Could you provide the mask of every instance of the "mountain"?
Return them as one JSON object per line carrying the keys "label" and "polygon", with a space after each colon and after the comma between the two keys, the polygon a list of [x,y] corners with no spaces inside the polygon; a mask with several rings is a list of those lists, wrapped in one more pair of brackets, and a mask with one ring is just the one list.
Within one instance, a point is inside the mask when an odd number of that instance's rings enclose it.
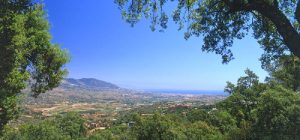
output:
{"label": "mountain", "polygon": [[[61,105],[66,109],[70,109],[70,107],[66,108],[65,107],[66,103],[68,105],[83,103],[102,104],[96,108],[103,108],[103,105],[108,106],[106,105],[117,104],[136,105],[151,104],[156,102],[167,101],[177,101],[190,99],[192,100],[204,102],[209,101],[209,103],[213,99],[221,99],[225,98],[221,96],[193,95],[189,95],[185,96],[181,95],[165,94],[157,94],[141,91],[132,90],[124,88],[121,88],[114,84],[100,80],[92,78],[85,78],[79,79],[67,78],[62,81],[60,86],[44,93],[39,95],[37,98],[33,98],[29,89],[24,91],[21,97],[22,98],[21,102],[23,103],[24,107],[28,107],[33,109],[38,108],[49,107],[53,109],[52,107]],[[71,106],[71,109],[77,108],[75,106]]]}
{"label": "mountain", "polygon": [[29,90],[23,92],[27,93],[23,100],[25,104],[36,104],[40,105],[44,104],[59,104],[65,102],[73,103],[82,102],[87,102],[91,103],[91,102],[95,103],[102,102],[109,100],[119,100],[117,101],[123,100],[121,95],[126,94],[130,94],[133,92],[132,91],[122,88],[114,84],[104,81],[93,78],[85,78],[79,79],[69,78],[65,78],[58,87],[39,95],[36,99],[31,97],[31,94]]}
{"label": "mountain", "polygon": [[117,89],[121,89],[117,85],[107,82],[93,78],[87,78],[77,79],[71,78],[67,78],[63,80],[60,86],[60,87],[69,89],[72,88],[72,89],[75,88],[85,89],[94,90],[106,90]]}

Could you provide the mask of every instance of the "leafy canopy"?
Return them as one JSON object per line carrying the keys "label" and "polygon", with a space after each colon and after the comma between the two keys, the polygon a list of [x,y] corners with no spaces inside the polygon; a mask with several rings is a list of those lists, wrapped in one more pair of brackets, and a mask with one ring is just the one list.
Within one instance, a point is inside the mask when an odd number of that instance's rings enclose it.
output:
{"label": "leafy canopy", "polygon": [[[243,38],[251,31],[265,52],[262,56],[261,60],[267,64],[290,51],[295,55],[299,57],[300,55],[300,34],[299,36],[300,3],[295,0],[288,1],[284,0],[115,0],[115,1],[122,13],[124,19],[133,26],[135,24],[143,17],[151,21],[151,29],[154,31],[158,25],[161,30],[165,30],[170,19],[174,21],[179,26],[179,30],[184,29],[186,30],[184,36],[186,40],[191,36],[203,36],[204,43],[202,46],[202,51],[209,52],[214,52],[222,56],[223,63],[227,63],[234,58],[231,50],[234,40]],[[170,7],[174,7],[175,4],[175,7],[170,14]],[[175,3],[172,6],[171,2]]]}
{"label": "leafy canopy", "polygon": [[62,66],[70,60],[66,52],[66,51],[60,49],[58,45],[51,43],[51,36],[49,32],[49,24],[45,16],[45,13],[41,4],[34,3],[30,0],[0,0],[0,61],[1,59],[0,68],[0,129],[11,119],[15,118],[18,110],[17,101],[17,94],[21,92],[21,90],[27,87],[29,80],[34,97],[57,86],[58,86],[60,81],[67,72]]}
{"label": "leafy canopy", "polygon": [[0,137],[0,140],[85,140],[86,129],[84,125],[84,121],[80,116],[78,113],[72,112],[71,112],[61,115],[56,115],[58,116],[48,118],[44,120],[37,120],[37,122],[33,123],[28,122],[19,126],[17,129],[7,126],[2,137]]}

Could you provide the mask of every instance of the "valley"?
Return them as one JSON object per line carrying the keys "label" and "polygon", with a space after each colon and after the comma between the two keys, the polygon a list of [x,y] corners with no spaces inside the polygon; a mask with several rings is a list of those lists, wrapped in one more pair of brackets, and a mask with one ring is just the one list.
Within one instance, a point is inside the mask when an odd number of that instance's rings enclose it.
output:
{"label": "valley", "polygon": [[106,128],[111,126],[114,121],[118,121],[118,117],[123,114],[133,111],[141,110],[141,114],[147,114],[148,110],[170,109],[180,107],[185,107],[190,108],[205,105],[212,105],[226,98],[225,96],[219,95],[211,96],[213,95],[195,94],[194,95],[188,94],[166,94],[152,93],[121,88],[113,84],[95,79],[86,79],[67,79],[62,82],[61,86],[41,95],[36,98],[30,97],[30,92],[25,90],[23,95],[21,96],[22,108],[21,117],[10,124],[14,125],[18,125],[24,122],[32,122],[41,119],[69,112],[79,112],[83,119],[87,120],[85,125],[91,130],[98,128]]}

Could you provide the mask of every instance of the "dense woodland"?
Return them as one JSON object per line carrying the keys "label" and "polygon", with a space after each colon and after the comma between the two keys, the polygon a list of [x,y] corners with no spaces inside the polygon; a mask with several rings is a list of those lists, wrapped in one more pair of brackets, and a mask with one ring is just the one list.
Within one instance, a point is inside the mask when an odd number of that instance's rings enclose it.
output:
{"label": "dense woodland", "polygon": [[[34,97],[57,86],[67,71],[63,67],[68,61],[68,55],[56,45],[50,42],[49,26],[42,6],[29,0],[0,0],[0,121],[1,139],[6,140],[66,140],[70,139],[113,140],[125,139],[152,140],[171,140],[175,139],[182,140],[239,139],[286,140],[300,139],[300,83],[299,36],[300,3],[295,0],[291,1],[275,0],[178,0],[177,5],[172,18],[182,29],[187,22],[187,30],[185,37],[204,35],[203,51],[214,52],[222,56],[223,63],[227,63],[233,59],[233,55],[229,49],[233,43],[234,39],[242,39],[251,29],[254,36],[265,51],[261,58],[262,66],[269,74],[264,83],[258,81],[258,77],[249,69],[245,70],[245,76],[239,78],[235,84],[228,82],[224,90],[231,95],[224,100],[212,106],[202,106],[190,108],[178,108],[174,110],[165,110],[155,109],[146,116],[138,112],[131,112],[122,116],[108,129],[89,134],[80,115],[75,113],[60,114],[56,116],[30,123],[23,124],[16,129],[7,125],[10,120],[17,118],[19,110],[17,98],[22,89],[26,87],[29,81]],[[133,25],[139,21],[142,16],[151,20],[151,29],[155,30],[155,25],[160,25],[162,29],[167,28],[168,16],[163,9],[167,0],[115,0],[126,20]]]}

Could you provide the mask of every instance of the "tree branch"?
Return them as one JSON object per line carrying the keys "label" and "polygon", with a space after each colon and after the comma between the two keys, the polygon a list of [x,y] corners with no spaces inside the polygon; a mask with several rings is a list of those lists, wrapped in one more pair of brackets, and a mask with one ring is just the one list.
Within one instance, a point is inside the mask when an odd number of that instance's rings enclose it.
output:
{"label": "tree branch", "polygon": [[260,13],[265,17],[271,20],[272,22],[276,27],[278,32],[282,37],[285,43],[289,49],[292,53],[300,58],[300,36],[289,20],[286,16],[279,8],[274,5],[271,5],[265,2],[266,1],[257,0],[253,0],[253,2],[252,2],[254,10]]}
{"label": "tree branch", "polygon": [[[300,58],[300,36],[298,32],[293,26],[290,21],[286,16],[279,8],[276,4],[277,3],[270,4],[263,0],[250,0],[246,3],[241,3],[241,0],[223,0],[224,3],[228,6],[230,10],[229,12],[248,11],[248,12],[252,11],[256,11],[262,15],[263,16],[269,19],[276,27],[278,32],[282,37],[284,41],[284,42],[292,53]],[[295,12],[298,23],[300,23],[300,0],[298,0],[297,7]]]}
{"label": "tree branch", "polygon": [[298,0],[296,9],[295,13],[295,17],[298,23],[300,24],[300,0]]}

